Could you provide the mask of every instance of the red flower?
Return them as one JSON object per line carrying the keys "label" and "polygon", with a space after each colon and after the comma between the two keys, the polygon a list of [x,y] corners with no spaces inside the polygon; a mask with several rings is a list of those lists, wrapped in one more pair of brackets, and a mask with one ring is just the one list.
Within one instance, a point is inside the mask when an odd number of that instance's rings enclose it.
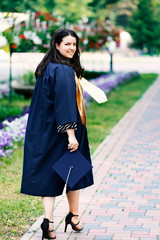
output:
{"label": "red flower", "polygon": [[45,12],[44,14],[45,16],[45,20],[49,21],[50,19],[51,21],[51,17],[49,12]]}
{"label": "red flower", "polygon": [[87,30],[86,26],[83,30],[84,31],[86,32]]}
{"label": "red flower", "polygon": [[49,16],[50,16],[50,13],[49,12],[45,12],[44,15]]}
{"label": "red flower", "polygon": [[52,18],[49,16],[45,16],[45,20],[48,21]]}
{"label": "red flower", "polygon": [[74,26],[74,30],[77,31],[79,30],[79,27],[78,26]]}
{"label": "red flower", "polygon": [[39,11],[37,11],[37,15],[40,16],[42,13]]}
{"label": "red flower", "polygon": [[101,47],[101,43],[98,43],[97,41],[96,46],[98,48],[100,48]]}
{"label": "red flower", "polygon": [[53,17],[52,16],[52,20],[56,23],[58,21],[57,18]]}
{"label": "red flower", "polygon": [[92,41],[89,45],[90,48],[94,48],[95,45]]}
{"label": "red flower", "polygon": [[26,39],[26,37],[22,34],[18,36],[22,39]]}
{"label": "red flower", "polygon": [[16,49],[17,47],[17,45],[15,44],[11,44],[11,48],[13,49]]}

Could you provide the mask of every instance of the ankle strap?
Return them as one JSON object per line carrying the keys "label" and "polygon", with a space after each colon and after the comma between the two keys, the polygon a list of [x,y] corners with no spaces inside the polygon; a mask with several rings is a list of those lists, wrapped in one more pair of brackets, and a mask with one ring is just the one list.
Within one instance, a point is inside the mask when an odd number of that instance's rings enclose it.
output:
{"label": "ankle strap", "polygon": [[71,212],[69,212],[69,215],[72,217],[79,217],[79,215],[75,215]]}
{"label": "ankle strap", "polygon": [[74,215],[73,213],[73,217],[79,217],[79,215]]}
{"label": "ankle strap", "polygon": [[49,221],[49,219],[45,218],[43,219],[46,220],[50,223],[54,223],[54,221]]}

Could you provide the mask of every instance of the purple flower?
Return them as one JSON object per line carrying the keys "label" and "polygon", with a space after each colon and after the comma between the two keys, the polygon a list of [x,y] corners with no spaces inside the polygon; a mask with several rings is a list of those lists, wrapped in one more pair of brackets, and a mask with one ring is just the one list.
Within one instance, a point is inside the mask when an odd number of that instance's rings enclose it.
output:
{"label": "purple flower", "polygon": [[[101,89],[106,93],[108,94],[109,93],[113,90],[112,89],[116,88],[119,84],[127,82],[132,80],[133,77],[137,77],[138,75],[138,73],[136,72],[120,72],[116,73],[103,75],[95,79],[90,80],[91,84],[92,83]],[[84,90],[84,95],[85,103],[89,102],[91,100],[91,96],[87,93]]]}
{"label": "purple flower", "polygon": [[12,155],[11,154],[13,151],[10,149],[8,149],[4,152],[8,155]]}
{"label": "purple flower", "polygon": [[3,149],[0,149],[0,157],[5,157],[7,155],[5,154]]}

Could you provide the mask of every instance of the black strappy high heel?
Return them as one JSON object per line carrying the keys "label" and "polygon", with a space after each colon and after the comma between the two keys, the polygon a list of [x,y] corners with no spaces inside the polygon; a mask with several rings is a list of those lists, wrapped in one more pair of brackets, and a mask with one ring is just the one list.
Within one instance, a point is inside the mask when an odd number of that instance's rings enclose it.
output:
{"label": "black strappy high heel", "polygon": [[80,229],[76,227],[80,222],[79,222],[75,224],[71,221],[72,217],[79,217],[79,215],[75,215],[71,212],[68,212],[70,213],[66,216],[65,221],[65,227],[64,232],[68,231],[67,230],[67,227],[69,223],[74,231],[75,229],[76,232],[80,232],[83,228]]}
{"label": "black strappy high heel", "polygon": [[54,229],[50,231],[49,229],[48,231],[49,227],[49,223],[54,223],[52,221],[48,221],[50,220],[46,218],[45,217],[41,225],[42,233],[42,240],[45,239],[56,239],[56,235],[54,238],[50,236],[50,234],[49,233],[54,231]]}

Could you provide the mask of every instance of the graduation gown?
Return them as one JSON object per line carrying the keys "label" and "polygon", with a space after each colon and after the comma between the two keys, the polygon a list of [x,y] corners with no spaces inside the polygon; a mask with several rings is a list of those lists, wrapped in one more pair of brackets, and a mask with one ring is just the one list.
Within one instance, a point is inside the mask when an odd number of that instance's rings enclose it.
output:
{"label": "graduation gown", "polygon": [[[24,149],[24,155],[23,172],[21,189],[21,193],[30,195],[41,196],[52,196],[50,197],[61,195],[63,191],[65,183],[54,171],[51,167],[68,149],[68,137],[67,133],[62,133],[57,131],[58,126],[74,122],[77,123],[77,130],[74,131],[80,147],[78,149],[85,158],[91,163],[86,127],[82,125],[80,116],[77,105],[76,96],[76,85],[74,71],[70,66],[62,64],[52,63],[50,62],[47,66],[43,75],[37,79],[31,103],[29,116],[28,119],[26,131]],[[68,186],[67,191],[81,189],[89,186],[93,184],[93,178],[92,169],[71,189]]]}

